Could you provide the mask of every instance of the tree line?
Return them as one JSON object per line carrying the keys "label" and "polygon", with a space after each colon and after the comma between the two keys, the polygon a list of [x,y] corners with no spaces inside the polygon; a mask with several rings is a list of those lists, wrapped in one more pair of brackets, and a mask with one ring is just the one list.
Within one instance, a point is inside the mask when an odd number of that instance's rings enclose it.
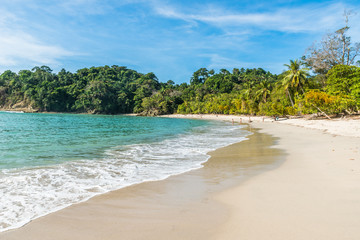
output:
{"label": "tree line", "polygon": [[137,113],[145,115],[156,115],[178,113],[249,114],[254,115],[289,115],[319,113],[327,114],[348,114],[359,113],[360,105],[360,67],[355,66],[355,61],[360,49],[360,43],[352,43],[350,37],[346,36],[347,26],[331,34],[326,35],[322,42],[309,48],[306,55],[285,65],[287,69],[279,75],[273,74],[261,68],[249,69],[235,68],[230,71],[223,69],[217,72],[205,68],[201,68],[193,73],[189,83],[176,84],[170,80],[165,83],[159,81],[154,73],[143,74],[125,67],[117,66],[109,66],[85,68],[72,73],[63,69],[56,74],[47,66],[36,67],[31,70],[22,70],[17,73],[7,70],[0,75],[0,108],[31,108],[39,111],[116,114],[125,113]]}
{"label": "tree line", "polygon": [[125,67],[113,66],[94,67],[81,69],[74,73],[62,69],[58,74],[54,74],[50,68],[46,66],[36,67],[31,70],[22,70],[17,74],[9,70],[1,74],[0,79],[0,105],[4,108],[23,107],[36,109],[40,111],[67,112],[90,113],[101,113],[110,114],[140,112],[142,108],[141,105],[143,99],[152,95],[152,93],[160,89],[164,84],[159,82],[154,73],[142,74]]}

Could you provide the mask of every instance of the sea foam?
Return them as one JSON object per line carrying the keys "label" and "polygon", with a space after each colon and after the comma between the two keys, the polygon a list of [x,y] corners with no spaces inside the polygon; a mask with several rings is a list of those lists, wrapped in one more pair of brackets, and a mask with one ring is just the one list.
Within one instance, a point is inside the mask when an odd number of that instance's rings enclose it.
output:
{"label": "sea foam", "polygon": [[165,140],[157,142],[117,146],[105,151],[103,159],[87,159],[63,163],[56,165],[14,169],[5,169],[0,171],[0,231],[3,231],[20,227],[32,220],[76,203],[84,201],[96,195],[147,181],[161,180],[171,176],[202,167],[202,163],[208,160],[207,152],[244,140],[249,133],[240,126],[227,125],[222,123],[208,126],[196,127],[189,133],[177,135]]}

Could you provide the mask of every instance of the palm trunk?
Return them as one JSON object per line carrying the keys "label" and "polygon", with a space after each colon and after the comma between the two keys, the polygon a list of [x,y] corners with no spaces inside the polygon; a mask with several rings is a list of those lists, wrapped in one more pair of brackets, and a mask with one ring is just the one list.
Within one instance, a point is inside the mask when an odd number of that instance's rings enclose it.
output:
{"label": "palm trunk", "polygon": [[305,94],[304,90],[300,84],[299,83],[300,89],[301,89],[303,94]]}
{"label": "palm trunk", "polygon": [[287,94],[292,105],[292,107],[294,107],[294,103],[291,97],[290,93],[288,89],[286,89]]}
{"label": "palm trunk", "polygon": [[317,109],[323,114],[330,120],[332,119],[324,112],[318,107],[313,104],[310,104]]}

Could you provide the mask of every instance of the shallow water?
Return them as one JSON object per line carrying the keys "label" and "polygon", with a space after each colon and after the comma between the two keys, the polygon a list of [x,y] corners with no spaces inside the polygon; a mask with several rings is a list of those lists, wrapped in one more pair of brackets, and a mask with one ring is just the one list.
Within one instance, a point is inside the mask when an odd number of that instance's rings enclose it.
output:
{"label": "shallow water", "polygon": [[18,227],[36,218],[78,202],[86,200],[93,196],[134,184],[146,181],[159,180],[200,167],[209,157],[206,152],[243,140],[249,133],[238,126],[216,122],[195,120],[118,116],[88,115],[60,114],[28,114],[0,112],[0,231]]}

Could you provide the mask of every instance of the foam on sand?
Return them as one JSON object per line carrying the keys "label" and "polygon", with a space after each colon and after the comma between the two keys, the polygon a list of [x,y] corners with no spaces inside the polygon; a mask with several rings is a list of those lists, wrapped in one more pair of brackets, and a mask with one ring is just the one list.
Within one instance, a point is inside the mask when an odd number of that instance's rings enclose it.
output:
{"label": "foam on sand", "polygon": [[98,160],[87,159],[48,166],[4,170],[0,170],[0,194],[1,198],[0,213],[0,232],[19,227],[34,219],[76,203],[84,201],[96,195],[142,182],[160,180],[164,179],[172,175],[183,173],[201,167],[203,162],[207,161],[209,157],[208,152],[227,145],[244,140],[249,133],[238,126],[214,123],[207,127],[196,127],[192,132],[158,142],[120,146],[109,149],[105,152],[105,157]]}

